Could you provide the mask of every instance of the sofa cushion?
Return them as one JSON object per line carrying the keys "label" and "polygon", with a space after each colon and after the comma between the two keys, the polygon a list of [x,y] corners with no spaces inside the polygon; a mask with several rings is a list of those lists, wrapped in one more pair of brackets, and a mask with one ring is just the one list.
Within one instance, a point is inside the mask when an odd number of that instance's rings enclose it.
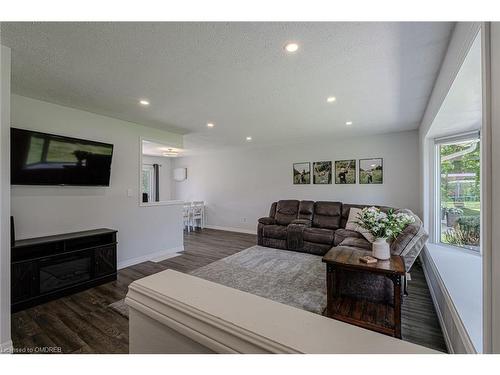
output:
{"label": "sofa cushion", "polygon": [[350,204],[343,204],[342,211],[341,222],[340,227],[342,228],[346,228],[346,224],[347,224],[351,208],[357,208],[362,209],[367,206],[366,205]]}
{"label": "sofa cushion", "polygon": [[299,206],[298,219],[301,219],[312,220],[313,216],[314,208],[314,201],[300,201]]}
{"label": "sofa cushion", "polygon": [[351,207],[349,214],[348,220],[346,224],[345,229],[358,232],[368,241],[372,244],[375,240],[375,237],[371,234],[369,230],[364,228],[360,225],[358,223],[360,215],[361,215],[362,209]]}
{"label": "sofa cushion", "polygon": [[372,207],[372,206],[380,209],[384,212],[387,212],[392,207],[382,206],[373,205],[361,204],[343,204],[342,207],[342,213],[340,226],[341,228],[345,228],[348,220],[350,209],[352,207],[362,209],[366,207]]}
{"label": "sofa cushion", "polygon": [[370,242],[363,238],[346,237],[342,242],[340,242],[339,246],[355,247],[360,249],[367,250],[372,250],[372,246]]}
{"label": "sofa cushion", "polygon": [[342,203],[338,202],[323,202],[315,202],[314,206],[314,210],[313,225],[315,227],[335,230],[339,228],[340,224],[341,213],[342,207]]}
{"label": "sofa cushion", "polygon": [[299,200],[281,200],[277,202],[275,218],[278,225],[286,225],[290,224],[293,220],[297,218],[299,205]]}
{"label": "sofa cushion", "polygon": [[317,228],[305,228],[303,232],[303,237],[304,241],[329,245],[333,244],[334,235],[334,231],[329,229]]}
{"label": "sofa cushion", "polygon": [[263,227],[263,236],[265,237],[277,239],[286,240],[287,238],[287,228],[286,226],[278,225],[267,225]]}
{"label": "sofa cushion", "polygon": [[335,231],[334,240],[334,246],[339,246],[342,241],[346,238],[350,237],[355,238],[364,238],[360,233],[355,231],[344,229],[343,230],[342,228]]}

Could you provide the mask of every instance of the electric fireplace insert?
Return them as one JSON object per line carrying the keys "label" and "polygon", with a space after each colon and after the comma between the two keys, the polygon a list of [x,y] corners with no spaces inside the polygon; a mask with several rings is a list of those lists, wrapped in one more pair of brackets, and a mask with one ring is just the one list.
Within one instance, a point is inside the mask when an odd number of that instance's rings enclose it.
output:
{"label": "electric fireplace insert", "polygon": [[94,230],[15,241],[12,248],[11,283],[12,308],[13,312],[114,280],[116,280],[117,270],[116,257],[117,231],[110,229],[98,229]]}

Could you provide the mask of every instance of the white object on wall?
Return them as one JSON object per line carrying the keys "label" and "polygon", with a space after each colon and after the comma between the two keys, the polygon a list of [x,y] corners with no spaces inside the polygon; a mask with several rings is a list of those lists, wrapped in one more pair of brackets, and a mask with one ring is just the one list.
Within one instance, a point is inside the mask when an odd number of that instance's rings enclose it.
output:
{"label": "white object on wall", "polygon": [[187,179],[187,168],[175,168],[173,171],[174,180],[179,182],[183,181]]}
{"label": "white object on wall", "polygon": [[138,186],[140,145],[138,140],[141,136],[161,140],[182,147],[182,136],[164,131],[91,113],[12,94],[12,126],[110,143],[114,145],[111,173],[110,187],[60,187],[12,186],[12,213],[16,220],[16,234],[19,239],[104,227],[110,227],[118,230],[118,266],[122,267],[146,260],[152,257],[158,258],[178,251],[183,247],[182,203],[141,207],[138,201],[127,197],[130,186]]}

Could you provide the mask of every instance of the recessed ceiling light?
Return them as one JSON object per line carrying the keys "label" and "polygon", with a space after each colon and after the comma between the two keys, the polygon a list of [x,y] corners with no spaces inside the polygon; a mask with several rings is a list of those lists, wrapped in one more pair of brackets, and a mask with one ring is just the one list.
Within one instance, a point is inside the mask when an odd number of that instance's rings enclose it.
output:
{"label": "recessed ceiling light", "polygon": [[349,126],[353,124],[352,121],[347,121],[346,124],[347,125]]}
{"label": "recessed ceiling light", "polygon": [[214,126],[214,124],[212,123],[207,123],[207,127],[209,128],[213,128]]}
{"label": "recessed ceiling light", "polygon": [[251,140],[252,142],[252,137],[251,136],[247,136],[246,139],[246,141],[250,142]]}
{"label": "recessed ceiling light", "polygon": [[288,53],[293,53],[295,52],[299,49],[299,45],[296,43],[287,43],[284,48]]}
{"label": "recessed ceiling light", "polygon": [[336,101],[336,97],[331,96],[327,98],[327,102],[330,103],[334,102]]}
{"label": "recessed ceiling light", "polygon": [[139,99],[139,104],[144,105],[142,106],[146,106],[150,105],[150,102],[148,100],[142,99],[140,101]]}

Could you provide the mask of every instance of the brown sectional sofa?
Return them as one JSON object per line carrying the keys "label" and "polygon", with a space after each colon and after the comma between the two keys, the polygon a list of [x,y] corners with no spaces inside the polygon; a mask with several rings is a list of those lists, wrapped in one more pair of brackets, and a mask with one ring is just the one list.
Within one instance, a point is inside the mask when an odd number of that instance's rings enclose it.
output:
{"label": "brown sectional sofa", "polygon": [[[363,208],[368,205],[344,204],[340,202],[285,200],[280,201],[272,203],[269,216],[258,220],[258,244],[262,246],[295,251],[308,253],[322,256],[333,247],[351,247],[371,251],[371,244],[358,232],[345,229],[351,207]],[[411,215],[415,218],[415,222],[407,226],[399,236],[391,242],[391,253],[402,257],[408,272],[425,244],[428,238],[421,221],[412,211],[405,209],[401,210],[393,209]],[[342,285],[343,292],[375,300],[383,300],[390,301],[392,297],[392,282],[385,278],[378,276],[352,273],[348,285]],[[378,206],[382,211],[388,211],[391,207]]]}

